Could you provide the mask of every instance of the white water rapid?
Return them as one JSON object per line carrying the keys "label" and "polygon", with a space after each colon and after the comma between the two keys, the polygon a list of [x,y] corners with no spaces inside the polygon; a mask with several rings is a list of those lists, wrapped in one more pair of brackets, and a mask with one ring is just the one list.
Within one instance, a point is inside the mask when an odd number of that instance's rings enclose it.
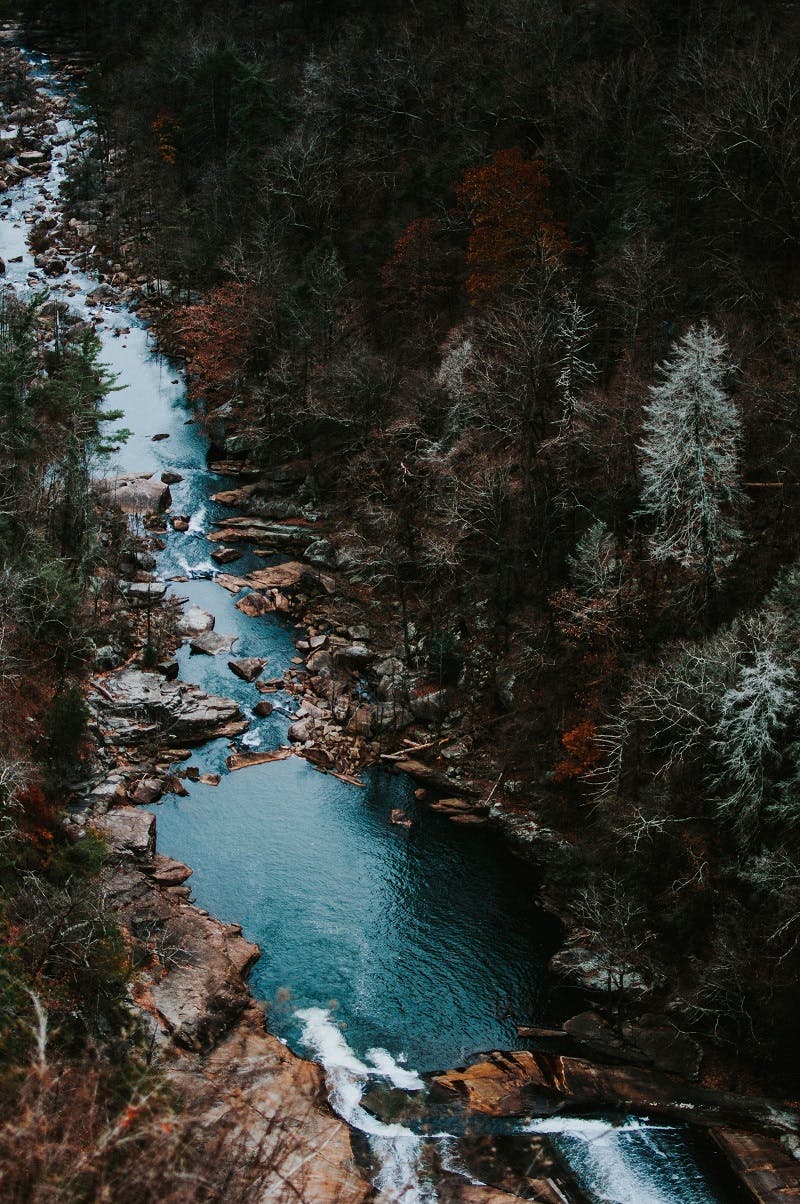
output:
{"label": "white water rapid", "polygon": [[383,1079],[404,1090],[422,1090],[425,1084],[416,1073],[405,1069],[384,1049],[371,1049],[365,1054],[371,1065],[359,1059],[348,1044],[327,1009],[313,1007],[297,1011],[296,1015],[303,1025],[302,1039],[325,1069],[331,1104],[341,1117],[368,1137],[371,1149],[381,1168],[374,1182],[389,1204],[432,1204],[438,1199],[434,1186],[421,1177],[422,1140],[402,1124],[386,1124],[375,1117],[362,1106],[363,1093],[370,1079]]}

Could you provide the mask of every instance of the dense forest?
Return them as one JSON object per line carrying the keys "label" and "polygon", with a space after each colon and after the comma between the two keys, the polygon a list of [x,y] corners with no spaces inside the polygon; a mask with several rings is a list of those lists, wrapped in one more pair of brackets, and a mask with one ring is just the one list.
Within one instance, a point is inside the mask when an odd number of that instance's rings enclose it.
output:
{"label": "dense forest", "polygon": [[[163,337],[185,355],[194,394],[230,424],[225,451],[267,470],[293,461],[309,465],[306,501],[336,521],[330,562],[385,599],[402,635],[409,672],[450,691],[462,712],[477,767],[496,766],[508,801],[557,835],[547,888],[568,900],[574,921],[615,966],[668,986],[671,1011],[686,1028],[741,1056],[742,1084],[756,1064],[789,1091],[800,1069],[795,1031],[800,969],[800,293],[800,10],[792,3],[632,0],[435,0],[422,4],[228,0],[80,3],[27,3],[25,20],[86,54],[85,102],[97,123],[97,139],[70,174],[68,203],[121,258],[128,252],[178,300],[163,321]],[[98,538],[85,498],[91,457],[104,451],[102,397],[111,388],[89,334],[66,344],[55,366],[35,351],[41,301],[0,314],[3,611],[18,616],[1,649],[4,660],[47,647],[41,730],[51,733],[40,765],[66,755],[60,711]],[[66,848],[24,878],[6,924],[41,891],[69,893],[75,851]],[[10,759],[0,784],[48,811],[47,781],[17,783]],[[104,975],[116,973],[112,931],[96,944]],[[58,461],[42,430],[60,431]],[[70,503],[46,508],[48,490]]]}

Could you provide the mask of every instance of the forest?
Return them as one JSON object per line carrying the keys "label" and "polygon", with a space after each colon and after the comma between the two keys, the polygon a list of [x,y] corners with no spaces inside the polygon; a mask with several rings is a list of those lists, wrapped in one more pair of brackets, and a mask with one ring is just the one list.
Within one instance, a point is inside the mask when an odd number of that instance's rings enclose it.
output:
{"label": "forest", "polygon": [[[793,4],[707,0],[432,0],[417,4],[300,0],[278,5],[236,0],[35,3],[21,6],[30,35],[57,36],[85,56],[85,105],[98,125],[96,143],[69,175],[69,205],[174,292],[160,334],[185,357],[193,395],[230,424],[225,453],[267,471],[286,464],[309,464],[316,507],[335,521],[331,562],[386,601],[413,670],[457,699],[476,765],[494,767],[510,802],[556,835],[546,886],[622,979],[631,971],[669,985],[673,1015],[718,1050],[742,1088],[760,1074],[777,1090],[796,1093],[800,1062],[795,1038],[800,957],[800,10]],[[47,836],[50,767],[82,738],[59,718],[74,681],[101,537],[87,495],[91,461],[109,447],[102,399],[114,388],[89,333],[65,344],[55,365],[36,350],[44,302],[0,313],[0,405],[3,565],[4,663],[25,666],[46,647],[40,741],[35,782],[17,782],[10,753],[24,732],[4,732],[2,789]],[[23,875],[26,890],[69,892],[69,849]],[[103,976],[115,973],[112,930],[97,945]],[[10,668],[4,690],[23,690],[27,674]],[[5,925],[34,902],[16,895]]]}

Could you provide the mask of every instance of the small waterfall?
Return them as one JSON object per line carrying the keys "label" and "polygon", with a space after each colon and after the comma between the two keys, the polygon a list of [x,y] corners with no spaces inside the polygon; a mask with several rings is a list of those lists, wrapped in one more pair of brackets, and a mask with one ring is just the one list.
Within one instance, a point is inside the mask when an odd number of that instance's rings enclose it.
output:
{"label": "small waterfall", "polygon": [[332,1106],[347,1123],[367,1135],[372,1150],[381,1168],[374,1184],[392,1204],[432,1204],[438,1199],[433,1185],[421,1180],[420,1163],[423,1141],[404,1125],[383,1123],[365,1110],[361,1103],[365,1086],[371,1078],[387,1079],[395,1086],[408,1090],[421,1090],[425,1085],[415,1072],[405,1069],[384,1049],[370,1049],[366,1056],[371,1065],[361,1061],[349,1046],[327,1009],[313,1007],[297,1011],[296,1016],[303,1024],[302,1039],[325,1069]]}
{"label": "small waterfall", "polygon": [[195,513],[190,516],[189,525],[187,530],[187,534],[192,535],[204,535],[206,532],[206,523],[207,513],[205,505],[200,505]]}
{"label": "small waterfall", "polygon": [[629,1116],[619,1125],[604,1119],[556,1118],[530,1121],[521,1131],[548,1135],[568,1163],[577,1180],[594,1204],[705,1204],[715,1199],[694,1167],[679,1164],[670,1141],[680,1132],[670,1125],[653,1125]]}

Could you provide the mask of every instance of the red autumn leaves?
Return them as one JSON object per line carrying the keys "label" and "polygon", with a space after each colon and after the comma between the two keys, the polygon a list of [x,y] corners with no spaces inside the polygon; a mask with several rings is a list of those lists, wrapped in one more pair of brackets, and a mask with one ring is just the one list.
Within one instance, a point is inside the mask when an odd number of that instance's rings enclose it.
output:
{"label": "red autumn leaves", "polygon": [[[452,216],[467,225],[467,266],[466,289],[474,304],[490,300],[504,288],[515,284],[543,265],[556,265],[564,255],[577,250],[566,235],[565,225],[555,217],[549,203],[550,181],[541,158],[526,159],[520,147],[498,150],[486,165],[467,169],[455,187],[459,207]],[[435,218],[423,217],[410,222],[400,237],[382,272],[383,287],[403,296],[404,303],[414,306],[446,293],[449,282],[442,277],[445,260],[441,246],[446,227]]]}

